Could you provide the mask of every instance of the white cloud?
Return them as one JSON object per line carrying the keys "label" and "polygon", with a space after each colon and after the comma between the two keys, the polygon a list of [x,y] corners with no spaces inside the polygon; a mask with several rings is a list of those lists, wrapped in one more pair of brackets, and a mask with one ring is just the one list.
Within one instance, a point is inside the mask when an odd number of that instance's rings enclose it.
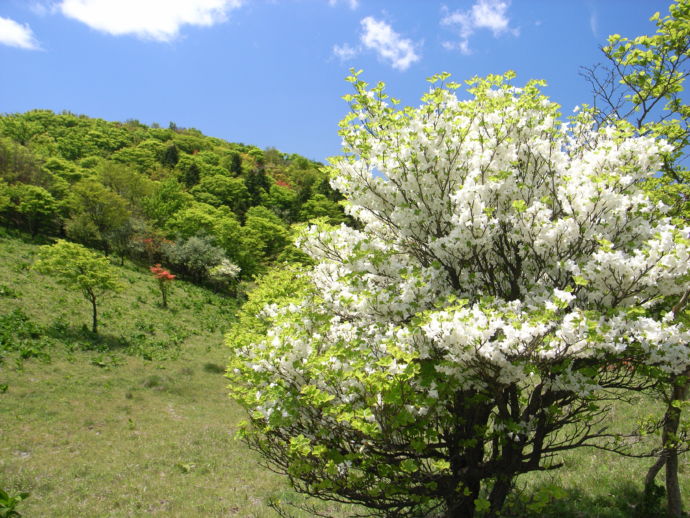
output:
{"label": "white cloud", "polygon": [[58,7],[64,15],[82,22],[94,29],[114,35],[125,35],[132,34],[142,38],[160,41],[170,41],[177,37],[182,25],[210,26],[225,21],[230,10],[241,6],[244,0],[62,0]]}
{"label": "white cloud", "polygon": [[420,56],[415,53],[415,46],[410,39],[402,38],[401,35],[395,32],[392,27],[383,21],[379,21],[370,16],[360,21],[364,31],[360,38],[363,45],[367,48],[375,50],[380,57],[390,62],[394,68],[401,70],[405,70],[413,63],[419,60]]}
{"label": "white cloud", "polygon": [[11,19],[0,17],[0,44],[32,50],[38,50],[40,47],[32,31],[28,25],[22,25]]}
{"label": "white cloud", "polygon": [[359,49],[353,47],[346,43],[342,45],[334,45],[333,50],[333,54],[342,61],[347,61],[352,59],[359,54]]}
{"label": "white cloud", "polygon": [[444,42],[444,48],[458,48],[465,54],[470,54],[469,39],[477,29],[487,29],[493,32],[495,38],[507,32],[517,36],[519,31],[510,27],[510,21],[507,15],[507,11],[511,0],[477,0],[468,11],[455,11],[447,14],[441,21],[441,25],[454,26],[459,26],[460,41],[456,43]]}
{"label": "white cloud", "polygon": [[[344,0],[348,5],[349,5],[350,9],[354,10],[358,8],[359,4],[359,0]],[[339,2],[343,0],[328,0],[330,6],[336,6]]]}

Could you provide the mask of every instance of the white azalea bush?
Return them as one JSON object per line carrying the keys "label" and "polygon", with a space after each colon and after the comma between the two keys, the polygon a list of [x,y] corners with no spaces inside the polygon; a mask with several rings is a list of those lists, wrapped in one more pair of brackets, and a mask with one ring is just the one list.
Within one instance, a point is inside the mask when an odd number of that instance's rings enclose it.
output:
{"label": "white azalea bush", "polygon": [[275,273],[253,295],[228,341],[233,353],[228,373],[231,393],[250,413],[243,437],[300,490],[326,499],[359,503],[382,516],[474,516],[476,512],[495,514],[501,509],[517,475],[557,467],[559,453],[608,435],[598,426],[605,408],[597,403],[612,396],[612,389],[639,389],[644,382],[629,366],[677,374],[689,365],[689,329],[675,318],[668,304],[684,292],[688,278],[689,230],[675,227],[640,189],[640,182],[656,173],[668,145],[652,138],[632,138],[621,125],[597,130],[586,112],[563,124],[557,106],[539,93],[539,81],[518,89],[510,85],[512,74],[469,81],[470,100],[459,100],[445,74],[432,78],[433,85],[420,107],[399,109],[380,84],[371,89],[353,73],[352,113],[340,124],[345,155],[333,161],[333,186],[342,192],[358,228],[310,226],[298,244],[315,262],[313,269]]}

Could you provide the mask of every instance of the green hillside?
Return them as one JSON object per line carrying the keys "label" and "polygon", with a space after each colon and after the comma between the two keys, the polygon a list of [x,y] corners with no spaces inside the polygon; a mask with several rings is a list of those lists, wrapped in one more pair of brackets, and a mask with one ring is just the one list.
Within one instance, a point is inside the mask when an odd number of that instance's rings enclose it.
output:
{"label": "green hillside", "polygon": [[[0,238],[0,458],[0,488],[12,494],[27,490],[31,496],[17,507],[24,517],[75,516],[91,517],[156,516],[273,516],[270,500],[304,501],[288,489],[285,481],[264,469],[254,454],[233,436],[243,414],[227,397],[223,375],[227,352],[223,344],[223,333],[233,321],[235,301],[184,281],[175,281],[170,289],[169,310],[161,308],[158,287],[152,274],[129,263],[117,268],[117,278],[127,286],[124,291],[103,300],[99,336],[88,331],[90,306],[80,293],[68,291],[51,279],[32,270],[39,246],[5,232]],[[333,506],[318,504],[327,513]]]}
{"label": "green hillside", "polygon": [[[24,516],[272,516],[272,500],[303,502],[280,477],[272,476],[233,434],[244,414],[226,395],[224,374],[227,352],[222,342],[246,286],[275,263],[305,259],[290,243],[295,228],[314,217],[337,223],[347,220],[323,165],[306,158],[205,136],[195,129],[143,125],[136,121],[119,123],[70,114],[39,110],[0,117],[0,431],[0,488],[12,496],[27,490],[32,495],[19,506]],[[91,304],[79,293],[34,269],[40,248],[60,238],[79,243],[109,257],[121,290],[98,297],[98,334],[91,332]],[[160,286],[148,268],[160,262],[177,277],[168,287],[167,308],[162,308]],[[333,506],[317,504],[324,512],[333,513]]]}
{"label": "green hillside", "polygon": [[325,166],[298,155],[210,138],[197,130],[143,125],[137,121],[112,122],[66,113],[36,110],[25,113],[0,116],[0,223],[33,234],[65,237],[110,254],[147,263],[163,262],[190,280],[217,286],[229,279],[211,275],[212,267],[232,265],[239,267],[239,279],[249,280],[275,261],[300,256],[289,244],[294,226],[319,216],[333,223],[347,221],[336,194],[329,185]]}

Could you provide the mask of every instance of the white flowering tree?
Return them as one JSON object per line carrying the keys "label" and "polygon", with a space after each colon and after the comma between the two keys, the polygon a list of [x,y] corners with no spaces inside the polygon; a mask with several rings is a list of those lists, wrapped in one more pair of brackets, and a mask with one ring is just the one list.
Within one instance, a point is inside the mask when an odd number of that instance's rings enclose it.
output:
{"label": "white flowering tree", "polygon": [[312,226],[299,243],[316,264],[305,273],[289,272],[270,278],[249,303],[228,341],[233,353],[228,373],[232,395],[247,408],[250,418],[243,437],[299,490],[324,499],[358,503],[383,516],[463,516],[498,514],[518,474],[559,467],[559,454],[609,435],[599,426],[613,389],[641,388],[629,365],[644,365],[667,372],[681,372],[690,361],[686,344],[690,334],[663,302],[682,295],[688,275],[689,230],[675,228],[638,185],[657,171],[668,146],[650,137],[633,138],[612,126],[598,129],[586,113],[565,124],[559,120],[558,106],[542,96],[535,81],[520,89],[509,85],[513,74],[470,80],[470,100],[459,101],[446,74],[435,76],[420,108],[399,108],[379,84],[371,89],[353,73],[352,113],[340,124],[345,155],[333,162],[333,185],[343,193],[358,228]]}
{"label": "white flowering tree", "polygon": [[[690,147],[690,107],[684,87],[685,80],[690,74],[690,0],[675,0],[669,7],[668,16],[654,14],[650,19],[656,26],[656,33],[630,39],[617,35],[610,36],[608,44],[601,49],[609,66],[584,67],[583,75],[592,86],[597,119],[603,123],[609,120],[628,120],[638,133],[664,138],[672,147],[672,151],[665,155],[660,175],[649,178],[644,185],[651,197],[660,199],[669,205],[669,215],[686,224],[690,219],[690,171],[688,167]],[[667,406],[661,422],[662,448],[657,453],[658,459],[650,468],[645,479],[645,490],[649,496],[654,493],[654,482],[658,472],[665,466],[667,512],[670,517],[682,517],[682,499],[678,473],[680,463],[678,454],[689,446],[690,421],[682,416],[682,409],[690,404],[686,401],[690,392],[690,367],[684,372],[666,374],[659,379],[663,382],[660,397]],[[690,290],[679,301],[670,301],[676,318],[690,319],[690,311],[687,306]]]}

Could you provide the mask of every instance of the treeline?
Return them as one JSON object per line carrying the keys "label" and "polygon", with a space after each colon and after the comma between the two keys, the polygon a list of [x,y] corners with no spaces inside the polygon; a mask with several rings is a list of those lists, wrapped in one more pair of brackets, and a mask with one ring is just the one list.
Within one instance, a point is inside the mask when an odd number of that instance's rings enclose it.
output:
{"label": "treeline", "polygon": [[251,279],[277,260],[300,260],[301,254],[290,244],[295,225],[319,217],[335,224],[347,221],[336,194],[330,187],[323,165],[295,154],[285,154],[273,148],[264,149],[205,136],[196,129],[181,129],[171,122],[168,128],[144,125],[138,121],[112,122],[64,112],[59,114],[46,110],[36,110],[25,113],[0,116],[0,224],[20,228],[32,234],[64,237],[110,254],[150,264],[164,262],[192,281],[231,284],[238,279]]}

